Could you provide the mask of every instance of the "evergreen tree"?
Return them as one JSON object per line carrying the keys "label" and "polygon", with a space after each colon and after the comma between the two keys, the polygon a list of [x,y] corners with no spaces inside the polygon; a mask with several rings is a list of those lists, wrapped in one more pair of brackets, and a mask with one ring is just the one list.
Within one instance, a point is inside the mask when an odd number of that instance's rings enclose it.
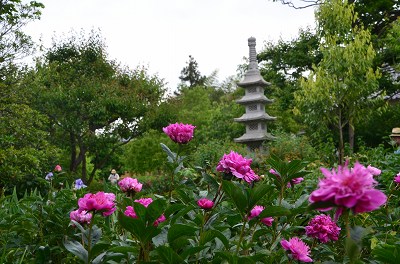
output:
{"label": "evergreen tree", "polygon": [[195,86],[203,86],[206,80],[206,76],[202,76],[199,70],[198,69],[198,64],[196,60],[190,55],[189,56],[189,61],[186,62],[187,66],[182,69],[180,79],[183,84],[189,83],[189,88],[193,88]]}

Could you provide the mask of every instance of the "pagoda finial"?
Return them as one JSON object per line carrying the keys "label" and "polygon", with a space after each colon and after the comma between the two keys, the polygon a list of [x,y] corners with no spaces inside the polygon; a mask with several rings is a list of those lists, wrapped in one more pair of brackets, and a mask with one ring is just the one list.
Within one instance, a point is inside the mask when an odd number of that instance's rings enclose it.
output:
{"label": "pagoda finial", "polygon": [[255,50],[256,42],[256,38],[252,37],[251,36],[248,40],[249,52],[249,70],[256,69],[258,69],[257,59],[256,48]]}

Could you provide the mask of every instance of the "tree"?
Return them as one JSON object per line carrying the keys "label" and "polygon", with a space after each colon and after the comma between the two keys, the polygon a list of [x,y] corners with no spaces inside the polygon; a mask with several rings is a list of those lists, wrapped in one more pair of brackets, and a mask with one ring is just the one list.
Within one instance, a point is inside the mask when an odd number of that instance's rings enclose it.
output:
{"label": "tree", "polygon": [[28,3],[24,3],[20,0],[1,0],[0,3],[0,73],[3,77],[7,71],[7,67],[11,62],[29,55],[33,44],[30,37],[25,34],[22,30],[25,25],[31,21],[40,18],[42,8],[44,8],[44,5],[36,1],[31,1]]}
{"label": "tree", "polygon": [[206,76],[202,76],[199,70],[198,69],[198,64],[196,60],[190,55],[189,56],[189,60],[186,64],[188,65],[182,69],[180,78],[181,82],[185,84],[187,82],[189,82],[189,87],[191,88],[195,86],[199,86],[204,85],[204,84],[206,80]]}
{"label": "tree", "polygon": [[344,128],[348,126],[348,141],[350,148],[354,148],[354,132],[355,124],[372,110],[374,103],[378,98],[374,98],[378,88],[379,73],[372,68],[375,55],[371,42],[371,36],[369,31],[354,25],[357,15],[354,11],[354,6],[340,0],[333,0],[320,6],[316,14],[318,25],[318,32],[322,41],[320,47],[323,58],[307,79],[302,79],[301,88],[295,95],[296,102],[298,106],[298,113],[302,115],[307,123],[311,125],[323,125],[328,126],[333,125],[337,130],[339,137],[339,163],[343,162],[344,154]]}
{"label": "tree", "polygon": [[[44,56],[37,63],[36,67],[32,73],[33,85],[32,101],[34,107],[49,117],[52,122],[50,129],[55,142],[69,150],[70,160],[69,170],[73,173],[77,173],[79,166],[81,169],[81,176],[83,181],[90,183],[93,179],[97,170],[104,168],[117,150],[123,145],[144,132],[146,115],[152,108],[157,106],[164,94],[163,83],[157,76],[148,76],[146,68],[138,68],[134,70],[123,68],[107,58],[104,42],[98,34],[92,32],[88,38],[82,36],[78,38],[74,37],[55,43]],[[87,160],[94,165],[87,178]]]}

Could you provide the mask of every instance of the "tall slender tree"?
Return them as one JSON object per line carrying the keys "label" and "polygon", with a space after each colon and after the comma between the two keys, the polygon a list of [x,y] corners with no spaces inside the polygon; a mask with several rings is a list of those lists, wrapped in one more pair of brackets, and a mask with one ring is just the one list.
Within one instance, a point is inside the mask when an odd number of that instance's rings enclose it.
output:
{"label": "tall slender tree", "polygon": [[318,27],[317,32],[320,36],[321,41],[320,48],[323,58],[319,64],[313,67],[314,71],[310,73],[307,79],[302,79],[301,88],[295,95],[298,111],[310,125],[315,124],[335,127],[339,136],[338,143],[339,163],[343,163],[344,155],[344,129],[348,127],[348,142],[352,149],[354,145],[354,131],[356,123],[373,109],[373,105],[380,97],[374,97],[378,89],[378,79],[380,75],[378,71],[374,71],[372,67],[375,56],[375,52],[372,46],[370,32],[362,27],[354,24],[358,15],[354,11],[354,5],[341,0],[332,0],[321,5],[316,13]]}

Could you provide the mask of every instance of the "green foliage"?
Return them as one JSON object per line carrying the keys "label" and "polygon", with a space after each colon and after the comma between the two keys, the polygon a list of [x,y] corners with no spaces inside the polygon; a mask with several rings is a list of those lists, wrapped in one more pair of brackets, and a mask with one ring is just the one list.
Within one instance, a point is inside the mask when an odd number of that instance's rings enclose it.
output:
{"label": "green foliage", "polygon": [[306,160],[313,161],[317,159],[317,151],[311,144],[309,140],[306,135],[297,135],[289,134],[278,131],[274,131],[273,133],[276,138],[275,140],[268,143],[269,152],[274,155],[281,159],[288,160],[301,159]]}
{"label": "green foliage", "polygon": [[165,168],[167,160],[164,153],[160,147],[160,142],[169,142],[166,135],[161,131],[149,130],[140,137],[132,141],[123,147],[123,151],[122,160],[125,169],[133,173],[157,172],[163,171]]}
{"label": "green foliage", "polygon": [[354,27],[353,23],[357,16],[352,5],[343,4],[342,1],[333,1],[320,6],[316,15],[322,41],[320,47],[323,58],[308,78],[301,81],[301,89],[295,95],[297,107],[297,113],[302,116],[310,127],[317,130],[319,126],[334,127],[338,134],[339,163],[343,161],[344,142],[343,131],[346,125],[349,129],[349,145],[353,148],[354,129],[356,124],[373,110],[379,102],[380,96],[374,99],[370,96],[378,90],[377,80],[380,76],[378,71],[372,69],[375,52],[370,42],[370,33],[362,28]]}
{"label": "green foliage", "polygon": [[40,18],[41,14],[41,9],[45,7],[43,4],[37,1],[29,1],[31,2],[16,0],[6,0],[1,2],[0,9],[0,75],[2,78],[10,73],[8,68],[13,61],[24,57],[30,54],[33,44],[30,37],[23,32],[23,27],[29,22]]}
{"label": "green foliage", "polygon": [[[164,92],[162,81],[156,76],[149,76],[145,68],[138,68],[134,70],[124,69],[107,58],[104,41],[93,31],[89,37],[82,36],[78,38],[72,37],[54,44],[45,55],[38,62],[32,74],[31,94],[33,105],[36,109],[47,115],[54,124],[51,128],[53,140],[70,151],[70,171],[77,174],[78,166],[81,166],[81,177],[86,182],[91,182],[97,170],[103,168],[121,146],[144,132],[140,120],[144,119],[150,109],[158,104]],[[94,167],[86,178],[86,157],[91,157],[90,161]]]}

